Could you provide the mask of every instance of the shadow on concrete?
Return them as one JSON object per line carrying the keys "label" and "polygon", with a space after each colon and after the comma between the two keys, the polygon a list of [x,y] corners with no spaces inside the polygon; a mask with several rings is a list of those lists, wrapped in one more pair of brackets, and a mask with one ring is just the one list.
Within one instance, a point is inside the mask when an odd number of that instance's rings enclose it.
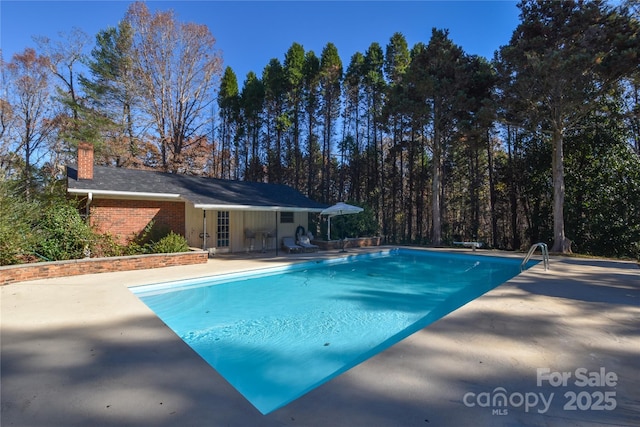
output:
{"label": "shadow on concrete", "polygon": [[[21,330],[2,327],[2,425],[39,427],[64,426],[114,426],[245,425],[249,421],[258,426],[264,418],[208,365],[177,337],[172,335],[156,317],[139,317],[120,322],[106,322],[102,325],[37,331]],[[147,340],[140,340],[139,336],[148,336]],[[236,419],[241,412],[243,421]]]}
{"label": "shadow on concrete", "polygon": [[[640,269],[636,264],[601,260],[577,260],[568,258],[554,263],[553,268],[561,272],[570,269],[571,273],[570,277],[537,275],[535,281],[518,280],[516,286],[531,294],[587,302],[612,304],[624,306],[640,307]],[[594,267],[601,269],[604,274],[594,274]]]}
{"label": "shadow on concrete", "polygon": [[[40,324],[2,326],[1,358],[2,426],[48,427],[101,426],[167,426],[455,426],[478,425],[507,426],[640,426],[640,347],[638,340],[638,269],[618,266],[582,270],[583,264],[572,262],[561,265],[556,262],[551,267],[572,269],[569,274],[547,274],[538,269],[522,275],[457,310],[392,347],[264,417],[230,385],[154,315],[125,316],[120,313],[107,313],[88,322],[81,318],[72,327],[48,326],[45,311]],[[612,411],[566,411],[566,391],[585,391],[571,384],[566,387],[536,386],[536,368],[573,372],[581,366],[593,372],[603,367],[618,374],[619,380],[615,388],[617,407]],[[506,415],[493,414],[492,408],[464,405],[465,393],[491,393],[500,386],[508,393],[556,393],[547,413],[538,413],[538,408],[509,407]],[[372,304],[395,303],[412,310],[410,302],[391,294],[368,295]],[[605,386],[588,391],[612,390]]]}

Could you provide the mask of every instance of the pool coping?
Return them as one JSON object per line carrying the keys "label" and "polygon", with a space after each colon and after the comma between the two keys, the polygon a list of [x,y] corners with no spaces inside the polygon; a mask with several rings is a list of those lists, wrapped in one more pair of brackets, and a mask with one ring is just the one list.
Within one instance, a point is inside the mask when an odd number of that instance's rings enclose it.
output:
{"label": "pool coping", "polygon": [[[435,323],[282,408],[263,416],[177,337],[150,310],[131,293],[127,286],[237,271],[340,255],[331,251],[301,256],[266,256],[262,254],[217,257],[201,265],[59,278],[17,283],[1,287],[1,425],[50,426],[92,425],[96,426],[251,425],[275,426],[374,425],[478,425],[640,425],[640,339],[637,332],[640,315],[640,271],[634,262],[551,257],[551,269],[546,273],[540,264],[464,306]],[[615,387],[587,387],[588,392],[615,391],[617,407],[612,411],[567,410],[560,404],[569,388],[536,385],[537,369],[549,367],[552,371],[573,372],[582,367],[591,372],[601,367],[619,377]],[[472,398],[502,388],[511,396],[529,393],[555,393],[556,403],[545,413],[513,406],[481,407]],[[520,256],[515,254],[479,250],[472,254]],[[349,253],[367,253],[365,248]]]}

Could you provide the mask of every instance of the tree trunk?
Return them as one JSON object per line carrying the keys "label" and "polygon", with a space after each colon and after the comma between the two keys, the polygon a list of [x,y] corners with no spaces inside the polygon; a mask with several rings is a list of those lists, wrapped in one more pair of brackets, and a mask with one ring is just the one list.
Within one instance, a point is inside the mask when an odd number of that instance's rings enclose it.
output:
{"label": "tree trunk", "polygon": [[495,182],[493,160],[493,156],[494,156],[491,136],[489,131],[487,129],[487,149],[488,169],[488,173],[490,200],[491,236],[492,234],[492,247],[497,248],[499,243],[498,240],[498,220],[496,212],[497,197],[495,187]]}
{"label": "tree trunk", "polygon": [[571,253],[571,241],[565,237],[564,220],[564,212],[563,214],[565,192],[564,177],[563,152],[563,135],[561,129],[554,129],[552,140],[553,146],[553,161],[552,165],[553,173],[553,185],[554,189],[553,208],[554,236],[554,243],[552,248],[552,252],[565,253]]}
{"label": "tree trunk", "polygon": [[511,133],[511,127],[507,126],[507,141],[509,173],[509,200],[511,216],[511,248],[514,250],[519,250],[521,246],[520,233],[518,226],[518,199],[516,179],[515,165],[517,149],[517,131],[512,140]]}
{"label": "tree trunk", "polygon": [[440,135],[438,131],[434,131],[434,139],[432,173],[432,244],[438,246],[442,244],[441,215],[441,193],[440,189],[441,175],[441,143],[439,140]]}

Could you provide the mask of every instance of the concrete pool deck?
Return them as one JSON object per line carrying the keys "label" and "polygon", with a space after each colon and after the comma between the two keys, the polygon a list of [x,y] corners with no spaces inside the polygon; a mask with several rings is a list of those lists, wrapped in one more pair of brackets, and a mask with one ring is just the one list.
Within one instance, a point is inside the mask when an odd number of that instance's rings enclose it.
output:
{"label": "concrete pool deck", "polygon": [[338,255],[323,252],[299,256],[264,254],[216,257],[204,265],[89,275],[18,283],[0,287],[1,307],[0,426],[65,426],[469,426],[640,426],[640,270],[635,262],[552,257],[550,272],[538,265],[284,407],[263,416],[129,291],[127,287],[284,264],[294,260]]}

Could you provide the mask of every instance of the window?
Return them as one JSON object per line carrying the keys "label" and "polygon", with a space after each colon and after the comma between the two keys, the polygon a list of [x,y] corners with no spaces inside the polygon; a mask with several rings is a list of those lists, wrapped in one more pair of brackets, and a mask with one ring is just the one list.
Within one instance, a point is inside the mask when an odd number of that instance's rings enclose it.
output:
{"label": "window", "polygon": [[230,234],[229,219],[229,211],[217,211],[217,248],[229,247],[229,238]]}
{"label": "window", "polygon": [[281,212],[280,215],[280,223],[284,224],[285,223],[294,223],[294,213],[292,212]]}

